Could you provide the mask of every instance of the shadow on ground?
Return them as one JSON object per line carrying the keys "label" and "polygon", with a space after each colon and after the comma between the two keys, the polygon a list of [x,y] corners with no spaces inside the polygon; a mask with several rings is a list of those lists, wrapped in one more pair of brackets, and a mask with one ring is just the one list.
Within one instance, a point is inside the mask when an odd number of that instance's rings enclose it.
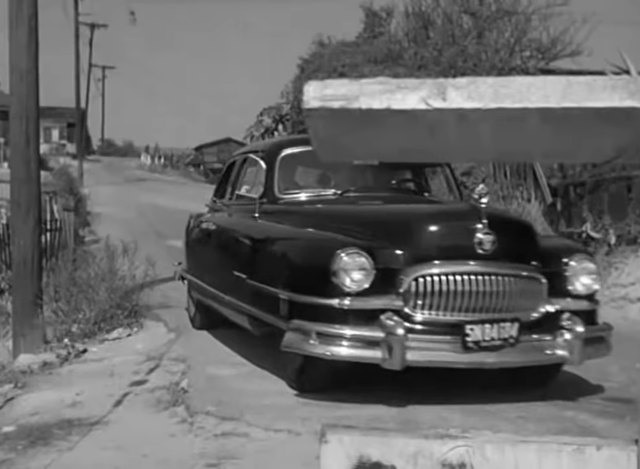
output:
{"label": "shadow on ground", "polygon": [[[547,389],[537,390],[524,389],[511,381],[508,372],[493,370],[469,370],[416,368],[398,372],[389,371],[374,365],[355,364],[350,366],[345,380],[340,383],[340,391],[315,395],[300,395],[299,397],[310,400],[355,404],[377,404],[396,407],[415,405],[441,405],[445,404],[466,405],[552,401],[575,401],[585,397],[602,394],[606,388],[589,381],[572,372],[566,371]],[[213,338],[254,365],[283,380],[286,355],[279,351],[280,336],[256,337],[241,329],[231,326],[227,328],[209,332]]]}
{"label": "shadow on ground", "polygon": [[[9,454],[14,453],[23,453],[30,449],[48,446],[57,441],[67,441],[87,433],[99,424],[93,419],[64,419],[56,421],[22,424],[16,425],[15,430],[4,433],[0,439],[0,448],[4,452]],[[4,462],[0,458],[0,463]]]}

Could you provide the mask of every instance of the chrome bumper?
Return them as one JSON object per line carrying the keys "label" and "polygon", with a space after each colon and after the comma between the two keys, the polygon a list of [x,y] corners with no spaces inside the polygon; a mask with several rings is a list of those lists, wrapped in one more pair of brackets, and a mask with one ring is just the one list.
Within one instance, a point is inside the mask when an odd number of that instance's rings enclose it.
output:
{"label": "chrome bumper", "polygon": [[281,344],[284,351],[333,360],[377,364],[390,370],[401,370],[408,367],[483,368],[507,368],[554,364],[579,365],[585,361],[610,355],[612,349],[611,336],[614,327],[607,323],[586,327],[580,331],[560,330],[555,334],[522,336],[518,345],[496,351],[469,352],[463,349],[461,339],[455,337],[433,336],[411,333],[407,324],[396,314],[389,312],[381,315],[377,326],[342,326],[295,320],[290,323]]}

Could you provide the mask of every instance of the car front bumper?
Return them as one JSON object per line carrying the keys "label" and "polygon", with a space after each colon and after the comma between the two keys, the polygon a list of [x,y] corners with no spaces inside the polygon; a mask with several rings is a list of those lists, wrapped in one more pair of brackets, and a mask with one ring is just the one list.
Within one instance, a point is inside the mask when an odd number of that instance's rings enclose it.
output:
{"label": "car front bumper", "polygon": [[290,322],[281,344],[281,350],[294,353],[332,360],[377,364],[390,370],[401,370],[408,367],[483,368],[509,368],[557,364],[580,365],[585,361],[610,355],[612,348],[611,338],[613,327],[607,323],[586,327],[579,331],[562,329],[554,334],[524,335],[517,345],[496,351],[464,351],[461,338],[412,333],[408,325],[396,314],[389,312],[380,316],[377,326],[343,326],[296,320]]}

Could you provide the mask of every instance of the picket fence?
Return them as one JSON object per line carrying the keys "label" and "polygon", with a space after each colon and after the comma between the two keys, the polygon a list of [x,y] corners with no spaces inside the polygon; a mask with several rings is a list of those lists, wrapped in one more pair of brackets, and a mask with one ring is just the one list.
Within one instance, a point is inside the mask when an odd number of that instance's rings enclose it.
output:
{"label": "picket fence", "polygon": [[[75,215],[73,211],[61,209],[56,193],[51,192],[43,193],[42,204],[42,225],[41,232],[43,261],[45,265],[58,258],[61,253],[66,249],[73,247],[76,243]],[[11,257],[11,232],[9,206],[9,200],[0,197],[0,267],[5,270],[10,270],[12,262]],[[0,183],[0,194],[4,185]]]}

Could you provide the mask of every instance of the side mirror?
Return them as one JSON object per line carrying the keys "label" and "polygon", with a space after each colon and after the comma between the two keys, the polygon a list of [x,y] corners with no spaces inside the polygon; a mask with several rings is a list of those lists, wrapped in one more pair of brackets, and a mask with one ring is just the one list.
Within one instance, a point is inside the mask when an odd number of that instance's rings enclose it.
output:
{"label": "side mirror", "polygon": [[220,209],[222,205],[219,201],[218,199],[213,199],[212,197],[212,199],[208,201],[205,205],[206,208],[212,210],[216,210]]}

